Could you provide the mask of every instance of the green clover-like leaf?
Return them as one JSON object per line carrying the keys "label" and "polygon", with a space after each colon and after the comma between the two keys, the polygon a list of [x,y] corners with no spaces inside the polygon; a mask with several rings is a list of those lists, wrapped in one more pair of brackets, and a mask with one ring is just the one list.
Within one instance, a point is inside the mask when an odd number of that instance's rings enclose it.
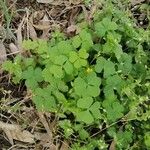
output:
{"label": "green clover-like leaf", "polygon": [[95,69],[95,71],[98,73],[102,73],[100,72],[104,69],[104,65],[106,61],[106,59],[102,57],[99,57],[96,62]]}
{"label": "green clover-like leaf", "polygon": [[69,53],[69,60],[72,64],[73,63],[78,59],[78,55],[77,52],[73,51]]}
{"label": "green clover-like leaf", "polygon": [[111,21],[111,19],[107,17],[105,18],[103,18],[103,20],[95,24],[95,28],[97,35],[99,35],[101,37],[105,36],[106,32],[111,31],[117,30],[118,26],[115,22]]}
{"label": "green clover-like leaf", "polygon": [[87,74],[87,76],[83,78],[79,77],[78,77],[75,79],[73,87],[74,87],[75,91],[76,94],[80,96],[84,96],[82,97],[86,96],[95,97],[99,95],[100,93],[100,89],[99,87],[101,83],[101,79],[97,77],[95,73],[94,72],[90,72],[92,73]]}
{"label": "green clover-like leaf", "polygon": [[89,124],[93,123],[94,119],[90,112],[88,111],[90,110],[85,110],[87,111],[81,111],[77,113],[76,114],[77,120],[80,121],[85,122],[83,123]]}
{"label": "green clover-like leaf", "polygon": [[120,103],[115,100],[117,99],[106,99],[105,101],[104,99],[103,105],[106,110],[107,114],[107,119],[113,122],[122,117],[123,115],[124,108]]}
{"label": "green clover-like leaf", "polygon": [[57,48],[59,52],[59,54],[63,54],[68,56],[71,50],[72,52],[73,48],[70,42],[68,41],[70,40],[65,40],[67,41],[60,41],[57,46]]}
{"label": "green clover-like leaf", "polygon": [[64,69],[67,74],[71,75],[73,73],[74,69],[72,63],[71,64],[68,60],[63,66]]}
{"label": "green clover-like leaf", "polygon": [[111,75],[115,74],[116,73],[115,68],[115,64],[113,62],[109,61],[105,61],[104,68],[104,77],[107,78]]}
{"label": "green clover-like leaf", "polygon": [[52,95],[51,94],[51,87],[48,87],[43,89],[39,88],[35,89],[34,95],[35,94],[33,98],[33,102],[35,103],[36,107],[39,111],[52,111],[52,112],[56,110],[56,101]]}
{"label": "green clover-like leaf", "polygon": [[84,29],[80,32],[80,34],[79,35],[82,41],[82,47],[81,45],[82,48],[87,50],[88,52],[93,45],[93,42],[92,37],[90,33]]}
{"label": "green clover-like leaf", "polygon": [[80,49],[79,52],[79,57],[85,59],[87,59],[89,55],[86,51],[85,49]]}
{"label": "green clover-like leaf", "polygon": [[82,42],[81,43],[81,39],[79,35],[76,36],[72,38],[72,43],[75,48],[79,48]]}
{"label": "green clover-like leaf", "polygon": [[93,98],[91,97],[83,97],[85,98],[80,98],[77,102],[77,106],[80,108],[84,108],[84,109],[88,108],[92,105],[93,101]]}
{"label": "green clover-like leaf", "polygon": [[75,93],[80,96],[85,95],[86,95],[87,91],[86,90],[87,84],[83,78],[79,77],[75,79],[74,83],[73,87],[74,85]]}
{"label": "green clover-like leaf", "polygon": [[86,66],[87,65],[87,61],[83,59],[78,58],[74,63],[74,67],[78,69],[83,66]]}
{"label": "green clover-like leaf", "polygon": [[105,35],[106,31],[107,31],[105,27],[102,23],[103,22],[99,22],[95,24],[95,26],[96,34],[101,37],[103,37]]}
{"label": "green clover-like leaf", "polygon": [[78,69],[82,67],[83,66],[84,68],[87,64],[87,60],[85,59],[87,59],[89,55],[86,51],[85,49],[80,49],[78,53],[74,51],[70,52],[69,61],[74,64],[74,67]]}
{"label": "green clover-like leaf", "polygon": [[102,117],[101,113],[100,112],[100,103],[98,102],[96,102],[93,104],[92,105],[89,110],[90,110],[90,111],[95,119],[101,119]]}
{"label": "green clover-like leaf", "polygon": [[52,65],[49,69],[49,70],[51,73],[52,74],[57,78],[62,78],[64,76],[64,72],[62,66],[54,65]]}
{"label": "green clover-like leaf", "polygon": [[68,58],[64,55],[58,55],[60,56],[56,56],[55,59],[54,63],[57,65],[61,65],[61,66],[66,62]]}
{"label": "green clover-like leaf", "polygon": [[25,79],[26,79],[25,84],[26,82],[26,86],[32,89],[35,89],[33,88],[37,87],[39,81],[40,83],[43,79],[42,75],[42,71],[40,67],[39,69],[38,67],[34,69],[32,66],[30,66],[27,68],[28,69],[24,71],[22,76],[24,80]]}

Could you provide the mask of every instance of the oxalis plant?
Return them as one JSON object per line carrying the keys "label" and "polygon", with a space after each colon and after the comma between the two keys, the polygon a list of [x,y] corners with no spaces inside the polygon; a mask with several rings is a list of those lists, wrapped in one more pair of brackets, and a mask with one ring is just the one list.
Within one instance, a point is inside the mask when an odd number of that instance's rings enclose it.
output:
{"label": "oxalis plant", "polygon": [[102,10],[97,11],[90,26],[82,22],[78,24],[81,28],[80,33],[71,38],[67,38],[57,31],[52,34],[52,37],[50,41],[38,40],[34,41],[28,40],[23,41],[24,55],[18,55],[12,60],[6,61],[3,65],[3,69],[9,72],[13,83],[17,84],[24,81],[28,91],[32,92],[32,99],[35,106],[38,111],[54,113],[58,118],[57,123],[58,129],[63,133],[64,137],[70,144],[71,150],[105,150],[114,147],[118,150],[133,150],[150,149],[150,106],[150,102],[149,98],[150,94],[150,54],[149,49],[150,43],[149,39],[150,31],[137,27],[136,22],[129,17],[129,12],[121,10],[110,3],[104,5]]}

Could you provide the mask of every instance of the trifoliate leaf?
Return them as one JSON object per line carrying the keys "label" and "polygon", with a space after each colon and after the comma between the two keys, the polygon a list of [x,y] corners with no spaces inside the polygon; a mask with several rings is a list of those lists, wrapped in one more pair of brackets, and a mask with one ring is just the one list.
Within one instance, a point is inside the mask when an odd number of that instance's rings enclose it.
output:
{"label": "trifoliate leaf", "polygon": [[91,97],[83,97],[85,98],[80,98],[77,102],[77,106],[80,108],[87,108],[87,109],[91,106],[93,102],[93,98]]}
{"label": "trifoliate leaf", "polygon": [[92,73],[87,74],[86,81],[87,79],[88,85],[99,86],[100,86],[101,83],[101,79],[98,77],[97,76],[95,72],[90,72]]}
{"label": "trifoliate leaf", "polygon": [[25,82],[26,84],[29,88],[34,89],[38,84],[39,81],[40,83],[43,79],[42,74],[42,70],[39,68],[34,69],[32,66],[30,66],[27,68],[28,69],[24,71],[22,75],[22,78],[27,80]]}
{"label": "trifoliate leaf", "polygon": [[74,50],[73,49],[69,41],[62,41],[60,42],[59,42],[57,46],[59,53],[60,54],[68,55],[70,52],[70,51]]}
{"label": "trifoliate leaf", "polygon": [[108,54],[109,55],[113,53],[114,45],[114,44],[109,42],[108,40],[102,47],[103,48],[103,52],[104,54]]}
{"label": "trifoliate leaf", "polygon": [[114,97],[114,87],[113,89],[112,85],[108,85],[107,87],[106,85],[103,91],[106,98],[110,97]]}
{"label": "trifoliate leaf", "polygon": [[48,44],[46,40],[44,40],[40,39],[39,41],[38,39],[38,45],[37,52],[38,54],[42,54],[48,52]]}
{"label": "trifoliate leaf", "polygon": [[87,91],[87,95],[94,97],[96,97],[100,94],[100,90],[99,86],[94,86],[88,85],[86,89]]}
{"label": "trifoliate leaf", "polygon": [[102,21],[102,23],[106,30],[108,31],[112,30],[112,31],[117,29],[118,27],[118,25],[114,22],[112,22],[110,18],[106,17],[108,18],[104,18]]}
{"label": "trifoliate leaf", "polygon": [[51,82],[53,77],[52,76],[50,69],[46,67],[42,72],[42,75],[45,81],[47,82]]}
{"label": "trifoliate leaf", "polygon": [[93,50],[97,51],[99,53],[101,50],[102,52],[102,44],[98,43],[99,44],[94,44],[93,46]]}
{"label": "trifoliate leaf", "polygon": [[106,61],[104,65],[104,77],[107,78],[111,75],[112,75],[116,73],[115,68],[115,64],[114,63],[110,61]]}
{"label": "trifoliate leaf", "polygon": [[53,94],[56,98],[58,102],[59,101],[61,103],[65,104],[66,103],[66,99],[64,95],[63,93],[62,95],[62,93],[58,91],[54,91]]}
{"label": "trifoliate leaf", "polygon": [[55,111],[56,107],[56,102],[54,98],[51,94],[51,89],[50,91],[49,87],[43,89],[39,88],[35,89],[35,96],[33,98],[34,104],[35,102],[36,108],[40,111]]}
{"label": "trifoliate leaf", "polygon": [[111,19],[109,18],[104,18],[103,20],[95,24],[95,26],[96,34],[101,37],[103,37],[104,36],[106,32],[111,31],[113,31],[117,29],[118,27],[116,23],[111,21]]}
{"label": "trifoliate leaf", "polygon": [[59,121],[59,125],[64,131],[65,137],[67,138],[73,133],[72,126],[69,120],[62,120],[64,121]]}
{"label": "trifoliate leaf", "polygon": [[82,140],[84,140],[89,137],[89,133],[84,129],[82,129],[79,131],[79,135]]}
{"label": "trifoliate leaf", "polygon": [[34,94],[40,96],[41,97],[45,97],[43,98],[48,99],[52,92],[52,90],[51,86],[46,86],[48,87],[41,89],[43,88],[36,88],[34,92]]}
{"label": "trifoliate leaf", "polygon": [[74,70],[73,66],[68,60],[63,66],[64,69],[67,74],[72,74]]}
{"label": "trifoliate leaf", "polygon": [[124,74],[126,74],[130,73],[130,72],[132,69],[132,57],[129,55],[125,53],[123,53],[123,54],[119,60],[118,69],[119,70]]}
{"label": "trifoliate leaf", "polygon": [[3,71],[4,70],[11,72],[10,73],[11,75],[14,71],[14,68],[12,67],[13,65],[12,61],[8,60],[6,61],[2,64]]}
{"label": "trifoliate leaf", "polygon": [[132,59],[131,55],[127,54],[128,53],[123,53],[120,59],[119,60],[120,64],[121,62],[132,63]]}
{"label": "trifoliate leaf", "polygon": [[93,46],[93,42],[90,32],[89,34],[86,30],[82,30],[79,35],[82,40],[82,48],[88,50]]}
{"label": "trifoliate leaf", "polygon": [[91,34],[86,31],[86,29],[85,29],[81,30],[81,31],[79,35],[83,42],[84,41],[90,41],[88,42],[92,41],[92,39]]}
{"label": "trifoliate leaf", "polygon": [[38,85],[38,84],[36,80],[27,79],[25,82],[25,84],[29,89],[33,89],[34,90]]}
{"label": "trifoliate leaf", "polygon": [[[99,87],[101,83],[101,79],[97,77],[95,73],[94,72],[90,72],[92,73],[87,74],[87,76],[83,78],[79,77],[75,79],[74,86],[76,94],[81,95],[79,96],[84,96],[97,97],[100,93],[100,89]],[[82,90],[81,92],[81,88],[82,86]]]}
{"label": "trifoliate leaf", "polygon": [[[63,92],[67,92],[68,91],[68,87],[65,82],[60,79],[56,79],[58,80],[55,79],[56,81],[58,89]],[[53,80],[54,80],[54,79],[53,78]]]}
{"label": "trifoliate leaf", "polygon": [[68,91],[68,87],[65,83],[65,82],[61,80],[61,79],[54,76],[53,75],[50,70],[50,68],[45,68],[42,73],[42,75],[45,81],[50,83],[50,84],[54,91],[57,90],[59,90],[63,92],[67,92]]}
{"label": "trifoliate leaf", "polygon": [[80,61],[81,66],[85,67],[87,64],[87,60],[81,59],[79,59]]}
{"label": "trifoliate leaf", "polygon": [[81,39],[79,35],[76,36],[72,38],[72,43],[75,48],[79,48],[82,42],[81,43]]}
{"label": "trifoliate leaf", "polygon": [[16,83],[17,83],[21,80],[22,76],[22,72],[21,63],[16,60],[15,59],[14,64],[12,61],[9,60],[5,61],[2,65],[3,70],[4,70],[8,71],[12,76],[13,74],[13,82]]}
{"label": "trifoliate leaf", "polygon": [[82,67],[82,66],[86,66],[87,64],[87,60],[85,60],[88,56],[88,52],[87,54],[86,50],[82,49],[78,52],[80,53],[74,52],[70,52],[69,62],[70,61],[72,63],[74,63],[74,67],[78,69]]}
{"label": "trifoliate leaf", "polygon": [[124,131],[119,131],[116,136],[117,140],[117,144],[120,149],[123,149],[130,145],[130,144],[132,141],[133,140],[132,133],[131,131],[126,131],[122,132]]}
{"label": "trifoliate leaf", "polygon": [[58,55],[60,56],[56,56],[55,59],[54,63],[57,65],[62,65],[66,62],[68,58],[64,55]]}
{"label": "trifoliate leaf", "polygon": [[78,58],[74,63],[74,67],[78,69],[82,67],[83,65],[83,67],[87,65],[87,61],[83,59]]}
{"label": "trifoliate leaf", "polygon": [[34,49],[38,48],[39,45],[37,41],[31,41],[30,39],[28,40],[24,40],[22,45],[25,50],[36,50]]}
{"label": "trifoliate leaf", "polygon": [[93,47],[93,43],[92,40],[88,41],[88,40],[84,41],[83,40],[81,48],[86,49],[88,51],[90,51],[90,47],[91,49]]}
{"label": "trifoliate leaf", "polygon": [[34,69],[31,65],[31,67],[28,67],[26,71],[23,72],[23,79],[33,78],[34,76]]}
{"label": "trifoliate leaf", "polygon": [[110,92],[112,90],[117,90],[118,93],[120,93],[122,88],[126,85],[125,84],[123,80],[121,79],[119,75],[115,75],[108,77],[106,80],[106,85],[104,89],[106,90],[103,90],[109,94],[108,91]]}
{"label": "trifoliate leaf", "polygon": [[113,122],[122,117],[123,115],[124,108],[119,102],[115,101],[109,101],[105,100],[103,104],[104,108],[106,109],[108,121],[109,120]]}
{"label": "trifoliate leaf", "polygon": [[95,24],[95,26],[96,34],[101,37],[103,37],[105,34],[107,30],[106,29],[102,23],[103,22],[99,22]]}
{"label": "trifoliate leaf", "polygon": [[107,35],[107,39],[112,42],[112,41],[117,44],[118,43],[122,40],[121,39],[122,35],[116,32],[109,32]]}
{"label": "trifoliate leaf", "polygon": [[60,53],[58,50],[57,46],[52,46],[54,47],[49,47],[48,54],[48,60],[54,62],[55,61],[55,57],[61,54]]}
{"label": "trifoliate leaf", "polygon": [[93,104],[92,105],[89,110],[90,110],[95,119],[99,119],[103,117],[102,116],[100,112],[100,103],[98,102],[96,102]]}
{"label": "trifoliate leaf", "polygon": [[87,109],[86,111],[82,111],[77,113],[76,116],[78,121],[81,121],[87,124],[91,124],[94,120],[93,116],[91,114]]}
{"label": "trifoliate leaf", "polygon": [[23,60],[24,65],[25,67],[34,66],[34,68],[36,64],[34,58],[27,58]]}
{"label": "trifoliate leaf", "polygon": [[113,50],[114,53],[117,59],[120,59],[122,54],[123,54],[123,53],[121,45],[119,45],[119,44],[115,46]]}
{"label": "trifoliate leaf", "polygon": [[105,62],[106,62],[106,59],[102,58],[104,57],[99,57],[96,62],[95,69],[95,70],[97,73],[101,73],[102,69],[103,70]]}
{"label": "trifoliate leaf", "polygon": [[103,101],[102,106],[106,109],[111,107],[112,103],[116,101],[117,98],[115,97],[109,97],[107,98]]}
{"label": "trifoliate leaf", "polygon": [[[109,33],[108,33],[106,38],[107,40],[105,41],[107,41],[103,46],[103,53],[110,55],[115,54],[116,58],[119,59],[120,59],[121,55],[123,54],[122,47],[119,43],[118,39],[117,38],[116,36],[115,38],[115,34]],[[119,39],[120,41],[120,37],[118,37]]]}
{"label": "trifoliate leaf", "polygon": [[87,59],[89,55],[86,51],[85,49],[80,49],[79,52],[79,57],[85,59]]}
{"label": "trifoliate leaf", "polygon": [[34,76],[32,77],[34,77],[36,81],[41,82],[43,79],[42,75],[42,71],[41,68],[37,68],[39,67],[35,68],[34,72]]}
{"label": "trifoliate leaf", "polygon": [[75,93],[80,96],[85,95],[86,95],[87,92],[86,89],[87,84],[86,84],[85,80],[80,77],[77,77],[74,82],[74,85]]}
{"label": "trifoliate leaf", "polygon": [[74,63],[74,67],[78,69],[82,66],[81,63],[81,61],[83,65],[85,62],[84,58],[82,62],[82,59],[77,59]]}
{"label": "trifoliate leaf", "polygon": [[72,64],[73,63],[78,59],[78,55],[77,52],[73,51],[69,53],[69,60]]}
{"label": "trifoliate leaf", "polygon": [[65,75],[64,74],[63,70],[61,66],[53,65],[49,68],[49,69],[52,74],[57,78],[61,78]]}
{"label": "trifoliate leaf", "polygon": [[131,72],[132,76],[136,77],[134,78],[140,78],[138,77],[145,78],[146,74],[146,69],[144,65],[144,64],[137,63],[133,65],[133,68]]}
{"label": "trifoliate leaf", "polygon": [[55,100],[54,97],[50,96],[49,99],[45,99],[41,97],[37,96],[34,96],[33,99],[34,104],[35,102],[36,107],[38,110],[39,111],[47,111],[51,112],[49,111],[54,112],[55,110],[55,106],[56,108],[55,104]]}
{"label": "trifoliate leaf", "polygon": [[110,77],[106,79],[106,85],[108,85],[112,87],[117,88],[117,86],[119,86],[122,81],[122,80],[119,75],[112,75],[114,76],[110,76]]}

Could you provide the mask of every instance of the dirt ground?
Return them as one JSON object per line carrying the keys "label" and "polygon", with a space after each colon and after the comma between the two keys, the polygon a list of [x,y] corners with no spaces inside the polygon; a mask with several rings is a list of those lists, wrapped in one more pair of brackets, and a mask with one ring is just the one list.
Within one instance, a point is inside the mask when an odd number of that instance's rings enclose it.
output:
{"label": "dirt ground", "polygon": [[[60,29],[59,30],[65,33],[65,35],[69,37],[74,35],[78,31],[76,24],[77,21],[85,19],[90,23],[92,20],[92,16],[96,11],[96,10],[101,8],[101,6],[97,4],[95,0],[92,1],[89,5],[85,5],[82,0],[14,0],[6,0],[6,4],[1,0],[0,2],[1,6],[0,13],[0,49],[4,49],[0,53],[0,63],[7,59],[13,59],[16,54],[20,53],[21,48],[21,44],[24,39],[30,39],[34,40],[38,38],[47,40],[51,38],[51,33],[56,30]],[[40,150],[45,149],[54,150],[56,149],[65,150],[69,149],[69,143],[63,139],[61,135],[63,133],[58,133],[56,119],[54,115],[49,113],[40,113],[36,111],[32,102],[30,93],[27,93],[26,88],[23,83],[17,85],[13,85],[10,81],[10,76],[4,72],[0,71],[0,138],[0,150]],[[145,29],[148,25],[148,18],[147,13],[144,9],[143,11],[139,9],[140,5],[145,3],[149,3],[149,0],[132,0],[129,6],[132,12],[134,17],[137,21],[138,26],[142,26]],[[51,132],[52,130],[55,143],[51,143],[49,139],[52,137]]]}

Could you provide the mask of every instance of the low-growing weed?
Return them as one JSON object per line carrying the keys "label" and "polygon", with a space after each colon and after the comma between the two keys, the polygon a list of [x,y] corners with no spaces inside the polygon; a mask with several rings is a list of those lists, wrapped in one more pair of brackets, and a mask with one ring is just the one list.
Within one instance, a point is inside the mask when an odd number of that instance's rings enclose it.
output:
{"label": "low-growing weed", "polygon": [[124,10],[120,10],[117,6],[110,3],[104,4],[103,9],[96,13],[92,23],[81,29],[80,33],[69,39],[65,38],[60,34],[55,34],[50,41],[39,40],[35,41],[27,40],[23,42],[24,53],[28,55],[19,55],[12,61],[8,61],[3,64],[3,69],[9,72],[12,76],[12,81],[17,84],[21,81],[25,81],[26,88],[32,92],[32,99],[38,111],[49,112],[54,113],[58,118],[58,126],[64,134],[64,138],[68,140],[73,150],[90,150],[99,149],[104,150],[113,145],[119,150],[136,149],[150,149],[150,123],[150,108],[149,104],[150,88],[150,54],[149,49],[150,43],[149,39],[150,31],[139,28],[136,25]]}

